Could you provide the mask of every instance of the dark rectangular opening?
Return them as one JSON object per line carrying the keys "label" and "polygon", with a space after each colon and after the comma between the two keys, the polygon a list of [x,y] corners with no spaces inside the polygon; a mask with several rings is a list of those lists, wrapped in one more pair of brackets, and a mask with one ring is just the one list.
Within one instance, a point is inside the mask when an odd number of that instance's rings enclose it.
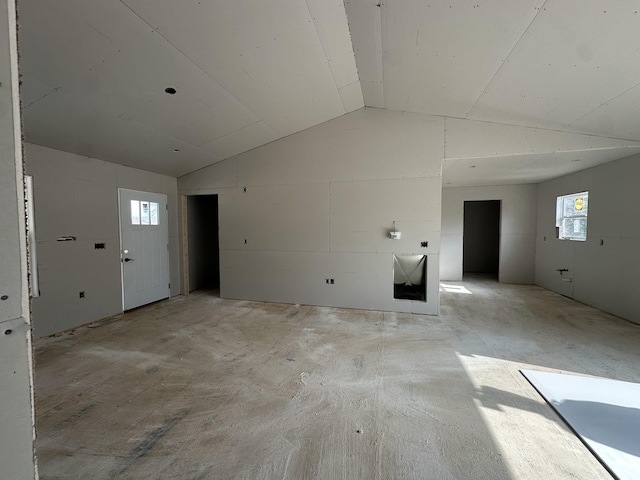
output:
{"label": "dark rectangular opening", "polygon": [[485,201],[464,201],[463,262],[463,274],[483,274],[498,279],[499,271],[500,233],[501,200],[489,200]]}
{"label": "dark rectangular opening", "polygon": [[187,196],[187,221],[189,284],[189,291],[207,288],[212,289],[219,288],[220,284],[219,249],[219,236],[218,195],[213,195]]}

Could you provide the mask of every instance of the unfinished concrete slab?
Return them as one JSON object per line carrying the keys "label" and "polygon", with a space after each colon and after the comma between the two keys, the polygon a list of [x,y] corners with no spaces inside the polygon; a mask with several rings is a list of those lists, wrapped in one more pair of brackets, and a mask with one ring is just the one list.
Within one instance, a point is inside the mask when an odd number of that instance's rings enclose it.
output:
{"label": "unfinished concrete slab", "polygon": [[563,370],[639,382],[640,327],[537,287],[496,284],[477,279],[463,282],[444,282],[440,317],[433,316],[227,300],[206,291],[165,301],[55,337],[38,340],[36,348],[37,448],[42,478],[135,478],[194,479],[218,478],[521,479],[608,479],[608,473],[518,372],[522,368],[552,371]]}

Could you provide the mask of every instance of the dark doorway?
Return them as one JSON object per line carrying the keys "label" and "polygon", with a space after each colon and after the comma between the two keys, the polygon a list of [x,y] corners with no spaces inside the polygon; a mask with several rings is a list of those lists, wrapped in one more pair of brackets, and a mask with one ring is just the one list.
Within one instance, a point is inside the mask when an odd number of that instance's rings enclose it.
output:
{"label": "dark doorway", "polygon": [[500,234],[500,222],[501,200],[491,200],[487,201],[464,201],[463,260],[463,273],[484,274],[498,279],[499,269]]}
{"label": "dark doorway", "polygon": [[213,195],[187,196],[188,257],[189,271],[189,291],[207,288],[219,288],[220,284],[218,223],[218,195]]}

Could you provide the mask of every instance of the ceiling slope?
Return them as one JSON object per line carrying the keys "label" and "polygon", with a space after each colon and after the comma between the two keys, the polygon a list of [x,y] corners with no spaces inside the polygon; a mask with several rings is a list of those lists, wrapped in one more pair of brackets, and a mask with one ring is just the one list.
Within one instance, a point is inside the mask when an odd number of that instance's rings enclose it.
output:
{"label": "ceiling slope", "polygon": [[[284,0],[273,4],[251,1],[172,1],[126,0],[118,2],[84,2],[80,0],[41,1],[24,0],[19,3],[22,88],[26,141],[174,176],[179,176],[362,107],[363,102],[343,4],[316,0]],[[178,90],[174,96],[164,92],[168,86]]]}

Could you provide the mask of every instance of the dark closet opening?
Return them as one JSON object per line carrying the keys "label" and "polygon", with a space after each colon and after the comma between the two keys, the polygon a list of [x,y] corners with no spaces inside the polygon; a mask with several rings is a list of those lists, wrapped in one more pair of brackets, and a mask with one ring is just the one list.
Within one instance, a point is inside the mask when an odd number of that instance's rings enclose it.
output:
{"label": "dark closet opening", "polygon": [[216,289],[220,287],[219,246],[219,240],[218,233],[219,229],[218,200],[218,195],[187,196],[187,222],[189,281],[189,292],[200,289]]}
{"label": "dark closet opening", "polygon": [[481,274],[497,279],[499,274],[500,230],[501,200],[489,200],[487,201],[464,201],[463,261],[463,274]]}

